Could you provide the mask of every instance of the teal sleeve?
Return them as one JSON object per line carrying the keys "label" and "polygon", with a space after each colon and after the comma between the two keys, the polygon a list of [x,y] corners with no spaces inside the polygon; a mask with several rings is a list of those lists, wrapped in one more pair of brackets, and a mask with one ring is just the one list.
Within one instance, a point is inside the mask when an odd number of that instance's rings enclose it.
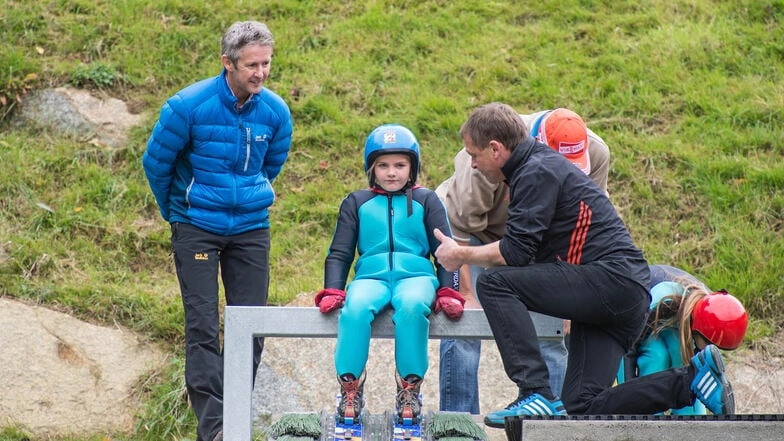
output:
{"label": "teal sleeve", "polygon": [[665,341],[657,336],[649,336],[640,344],[639,355],[637,361],[639,376],[643,376],[662,371],[672,367],[670,356]]}
{"label": "teal sleeve", "polygon": [[[660,337],[665,343],[671,359],[673,367],[680,367],[684,366],[684,361],[681,356],[679,335],[677,330],[673,328],[666,328],[659,335]],[[694,405],[671,410],[671,415],[704,415],[708,413],[704,405],[696,399]]]}
{"label": "teal sleeve", "polygon": [[619,367],[618,372],[616,376],[616,382],[617,384],[621,384],[625,382],[626,381],[625,374],[626,369],[625,368],[625,360],[626,359],[622,358],[619,364]]}
{"label": "teal sleeve", "polygon": [[666,328],[659,333],[659,337],[664,343],[667,348],[672,365],[671,367],[680,367],[684,366],[684,362],[682,358],[678,331],[674,328]]}
{"label": "teal sleeve", "polygon": [[[652,343],[650,352],[652,358],[655,351],[657,356],[667,360],[668,366],[664,366],[662,361],[656,367],[656,363],[650,362],[650,368],[658,367],[660,371],[673,367],[682,367],[684,364],[680,350],[680,344],[678,330],[674,328],[666,328],[660,332],[655,340],[655,347]],[[678,409],[671,409],[670,413],[673,415],[706,415],[706,409],[704,405],[696,399],[694,405],[685,407]],[[644,369],[640,367],[641,373]]]}

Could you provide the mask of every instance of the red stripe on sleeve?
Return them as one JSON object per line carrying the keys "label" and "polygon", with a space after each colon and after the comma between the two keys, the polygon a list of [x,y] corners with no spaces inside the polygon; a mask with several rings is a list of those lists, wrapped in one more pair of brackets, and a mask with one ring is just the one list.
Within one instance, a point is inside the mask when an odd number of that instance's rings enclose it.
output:
{"label": "red stripe on sleeve", "polygon": [[592,214],[592,211],[588,205],[583,201],[581,201],[578,217],[574,230],[573,230],[567,255],[567,262],[578,265],[580,264],[582,253],[590,226]]}

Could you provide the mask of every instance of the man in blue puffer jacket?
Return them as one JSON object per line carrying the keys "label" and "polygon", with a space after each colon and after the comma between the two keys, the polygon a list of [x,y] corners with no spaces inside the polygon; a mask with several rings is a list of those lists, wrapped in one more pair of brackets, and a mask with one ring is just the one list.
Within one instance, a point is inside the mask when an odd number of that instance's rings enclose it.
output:
{"label": "man in blue puffer jacket", "polygon": [[[185,378],[190,401],[198,420],[198,441],[222,441],[223,362],[219,335],[219,266],[227,305],[257,306],[266,304],[269,282],[269,255],[270,243],[268,210],[275,198],[272,183],[281,171],[290,151],[292,124],[289,108],[279,96],[263,86],[270,72],[274,42],[272,34],[265,24],[252,21],[234,23],[226,32],[221,43],[223,71],[220,75],[200,81],[179,91],[163,105],[143,158],[144,169],[162,217],[171,224],[173,254],[185,312],[186,365]],[[263,338],[254,341],[254,380],[263,347]]]}

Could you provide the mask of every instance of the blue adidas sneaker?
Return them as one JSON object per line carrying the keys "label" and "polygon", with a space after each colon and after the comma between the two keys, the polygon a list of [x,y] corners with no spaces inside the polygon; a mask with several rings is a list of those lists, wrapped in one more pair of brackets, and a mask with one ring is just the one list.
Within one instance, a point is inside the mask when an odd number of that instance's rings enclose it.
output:
{"label": "blue adidas sneaker", "polygon": [[550,401],[538,393],[534,393],[525,397],[520,397],[509,405],[504,409],[492,412],[485,416],[484,422],[487,426],[499,428],[504,428],[505,418],[517,416],[533,416],[540,415],[544,416],[561,415],[566,415],[565,409],[561,400]]}
{"label": "blue adidas sneaker", "polygon": [[730,384],[725,375],[725,366],[719,349],[713,345],[708,345],[693,357],[691,361],[696,370],[696,374],[691,383],[690,388],[697,398],[701,402],[715,415],[721,415],[734,414],[735,410],[734,395]]}

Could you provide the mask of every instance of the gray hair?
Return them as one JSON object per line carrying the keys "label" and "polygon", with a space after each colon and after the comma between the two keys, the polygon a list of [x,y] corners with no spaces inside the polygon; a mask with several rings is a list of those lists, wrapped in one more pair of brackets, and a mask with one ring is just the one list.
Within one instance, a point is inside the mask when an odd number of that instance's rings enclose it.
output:
{"label": "gray hair", "polygon": [[527,129],[519,114],[509,105],[495,102],[483,105],[475,109],[460,129],[460,136],[469,138],[476,147],[483,150],[489,146],[490,142],[494,140],[500,142],[510,151],[530,137]]}
{"label": "gray hair", "polygon": [[245,46],[252,45],[256,45],[274,47],[274,41],[272,33],[265,24],[255,21],[246,21],[242,22],[236,22],[231,25],[223,36],[221,43],[221,51],[222,55],[226,55],[232,62],[236,64],[240,57],[240,52]]}

